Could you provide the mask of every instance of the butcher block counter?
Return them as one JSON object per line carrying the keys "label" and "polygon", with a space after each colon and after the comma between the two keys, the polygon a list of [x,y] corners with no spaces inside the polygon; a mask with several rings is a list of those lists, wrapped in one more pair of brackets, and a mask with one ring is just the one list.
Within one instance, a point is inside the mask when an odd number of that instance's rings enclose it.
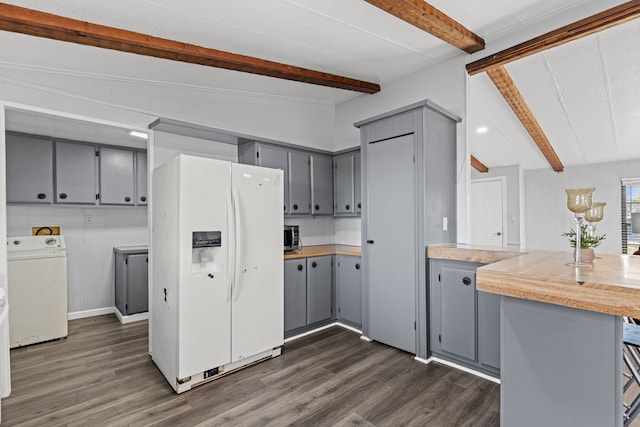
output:
{"label": "butcher block counter", "polygon": [[565,265],[573,260],[571,251],[545,251],[505,248],[479,248],[463,245],[437,245],[428,247],[429,257],[486,264],[476,270],[476,288],[480,291],[501,295],[500,318],[501,425],[522,427],[547,425],[612,426],[623,426],[622,409],[622,316],[640,318],[640,256],[604,254],[597,253],[591,267],[574,267]]}
{"label": "butcher block counter", "polygon": [[326,244],[324,245],[319,245],[305,246],[298,250],[294,251],[288,251],[284,252],[284,259],[294,259],[328,255],[342,255],[361,256],[361,247],[357,246],[336,244]]}

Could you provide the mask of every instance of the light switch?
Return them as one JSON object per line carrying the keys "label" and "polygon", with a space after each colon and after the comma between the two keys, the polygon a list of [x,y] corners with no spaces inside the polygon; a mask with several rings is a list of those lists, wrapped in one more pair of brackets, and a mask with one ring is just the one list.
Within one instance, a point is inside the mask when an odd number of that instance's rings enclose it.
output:
{"label": "light switch", "polygon": [[442,227],[443,231],[447,231],[448,229],[448,219],[447,217],[443,217],[442,222]]}

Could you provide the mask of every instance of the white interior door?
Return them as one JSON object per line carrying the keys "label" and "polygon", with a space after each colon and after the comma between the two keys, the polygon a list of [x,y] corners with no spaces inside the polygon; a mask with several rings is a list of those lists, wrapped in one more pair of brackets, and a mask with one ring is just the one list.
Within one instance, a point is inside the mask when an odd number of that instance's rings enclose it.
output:
{"label": "white interior door", "polygon": [[506,241],[504,229],[505,206],[504,181],[501,177],[496,179],[472,181],[470,189],[470,208],[469,206],[471,229],[471,245],[494,246],[503,247]]}
{"label": "white interior door", "polygon": [[374,242],[369,244],[368,278],[369,286],[369,338],[412,353],[416,352],[415,335],[416,261],[415,180],[413,157],[414,153],[414,135],[411,134],[367,145],[368,198],[368,240]]}
{"label": "white interior door", "polygon": [[240,164],[232,164],[232,172],[236,225],[236,264],[233,294],[231,329],[232,333],[232,362],[282,345],[284,336],[284,265],[282,253],[283,205],[283,171],[279,170]]}

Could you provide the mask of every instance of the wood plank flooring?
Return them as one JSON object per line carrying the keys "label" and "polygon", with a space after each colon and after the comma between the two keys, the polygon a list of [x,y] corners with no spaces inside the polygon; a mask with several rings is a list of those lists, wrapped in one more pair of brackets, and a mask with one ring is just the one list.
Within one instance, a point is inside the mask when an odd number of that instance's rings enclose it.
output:
{"label": "wood plank flooring", "polygon": [[411,355],[378,343],[360,340],[358,334],[336,326],[285,344],[282,356],[237,372],[179,395],[175,394],[148,356],[147,321],[121,325],[113,315],[69,321],[69,338],[12,350],[12,395],[2,401],[2,426],[142,426],[155,425],[178,426],[463,426],[499,426],[499,385],[463,372],[435,363],[424,365],[412,359]]}

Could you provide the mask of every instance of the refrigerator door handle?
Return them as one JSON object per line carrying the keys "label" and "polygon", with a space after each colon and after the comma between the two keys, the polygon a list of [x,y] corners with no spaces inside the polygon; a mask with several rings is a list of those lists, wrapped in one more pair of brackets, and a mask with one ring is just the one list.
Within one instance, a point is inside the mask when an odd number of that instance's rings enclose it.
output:
{"label": "refrigerator door handle", "polygon": [[232,193],[234,210],[234,221],[235,243],[234,266],[234,275],[233,298],[234,302],[238,300],[240,289],[240,272],[239,272],[241,248],[242,237],[242,227],[240,223],[240,214],[239,197],[237,189],[233,189]]}
{"label": "refrigerator door handle", "polygon": [[233,293],[233,286],[235,279],[235,226],[236,228],[235,219],[235,211],[232,200],[232,195],[231,191],[228,187],[226,191],[227,203],[227,228],[228,236],[227,282],[227,296],[226,301],[230,303]]}

